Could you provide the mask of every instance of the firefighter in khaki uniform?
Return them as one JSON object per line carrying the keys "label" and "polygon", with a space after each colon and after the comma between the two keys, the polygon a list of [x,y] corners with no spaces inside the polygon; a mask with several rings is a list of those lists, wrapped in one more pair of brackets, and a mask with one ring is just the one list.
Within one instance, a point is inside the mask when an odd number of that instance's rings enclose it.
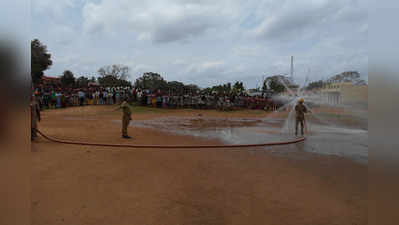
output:
{"label": "firefighter in khaki uniform", "polygon": [[295,129],[295,134],[297,137],[298,131],[298,126],[300,123],[301,129],[301,134],[303,137],[304,133],[304,127],[305,117],[305,113],[308,113],[308,111],[306,107],[305,107],[303,103],[304,103],[304,99],[302,98],[301,97],[298,101],[298,103],[295,107],[296,116]]}
{"label": "firefighter in khaki uniform", "polygon": [[131,111],[130,107],[127,102],[128,98],[124,98],[124,100],[121,104],[116,110],[122,109],[123,110],[122,125],[122,137],[128,139],[132,138],[129,135],[128,137],[127,129],[131,119]]}

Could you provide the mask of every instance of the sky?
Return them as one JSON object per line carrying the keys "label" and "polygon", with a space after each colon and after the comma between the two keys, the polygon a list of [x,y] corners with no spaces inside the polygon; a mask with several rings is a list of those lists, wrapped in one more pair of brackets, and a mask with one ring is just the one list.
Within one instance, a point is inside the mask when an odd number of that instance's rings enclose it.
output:
{"label": "sky", "polygon": [[46,45],[52,55],[53,65],[44,74],[51,76],[59,76],[66,70],[70,70],[77,76],[97,76],[98,69],[105,65],[120,64],[130,67],[130,80],[134,81],[145,72],[155,72],[161,74],[168,81],[176,80],[186,83],[192,83],[204,87],[230,82],[243,81],[246,88],[254,88],[261,85],[263,77],[279,74],[290,74],[290,57],[294,55],[294,78],[297,83],[303,83],[307,76],[309,80],[326,79],[341,72],[351,70],[359,71],[364,78],[368,80],[368,0],[217,0],[154,0],[148,1],[122,0],[37,0],[31,0],[31,29],[32,39],[37,38]]}

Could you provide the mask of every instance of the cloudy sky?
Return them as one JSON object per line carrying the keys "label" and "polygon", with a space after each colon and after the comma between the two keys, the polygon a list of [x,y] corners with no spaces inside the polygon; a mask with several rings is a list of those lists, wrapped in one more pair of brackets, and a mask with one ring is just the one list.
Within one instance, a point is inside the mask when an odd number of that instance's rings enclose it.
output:
{"label": "cloudy sky", "polygon": [[144,72],[159,72],[165,79],[194,83],[202,87],[237,80],[243,81],[247,88],[256,87],[261,82],[262,76],[290,73],[290,55],[295,56],[295,78],[299,84],[308,76],[310,80],[322,79],[346,70],[356,70],[366,77],[368,73],[368,0],[197,0],[154,0],[148,1],[133,0],[32,0],[31,5],[32,22],[31,27],[32,38],[37,38],[47,45],[52,57],[54,65],[45,74],[58,77],[65,70],[70,70],[76,75],[96,76],[98,69],[104,65],[121,64],[130,66],[132,82]]}

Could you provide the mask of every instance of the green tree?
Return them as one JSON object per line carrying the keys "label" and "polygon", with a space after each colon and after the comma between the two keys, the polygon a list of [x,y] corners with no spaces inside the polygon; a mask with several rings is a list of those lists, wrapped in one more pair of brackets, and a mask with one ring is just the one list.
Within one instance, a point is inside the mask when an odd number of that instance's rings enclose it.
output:
{"label": "green tree", "polygon": [[147,72],[142,75],[142,76],[137,79],[136,78],[135,87],[142,89],[148,89],[152,91],[153,92],[159,90],[167,92],[168,91],[168,83],[163,78],[160,74],[151,72]]}
{"label": "green tree", "polygon": [[214,93],[216,92],[218,94],[227,94],[227,95],[232,93],[233,91],[233,89],[231,84],[230,82],[225,84],[213,86],[209,88],[204,89],[204,91],[202,92],[209,93]]}
{"label": "green tree", "polygon": [[113,76],[109,75],[105,76],[103,76],[98,78],[99,84],[102,86],[108,87],[112,87],[119,86],[119,82],[120,83],[118,79]]}
{"label": "green tree", "polygon": [[236,81],[236,82],[233,86],[233,93],[238,94],[243,92],[244,90],[245,92],[245,86],[244,88],[243,82]]}
{"label": "green tree", "polygon": [[199,92],[200,90],[200,89],[197,85],[193,84],[188,84],[190,85],[184,85],[184,89],[186,94],[195,94]]}
{"label": "green tree", "polygon": [[111,65],[109,66],[105,66],[99,69],[98,72],[100,76],[98,79],[99,84],[103,86],[109,87],[122,86],[131,86],[131,82],[127,80],[130,76],[129,71],[129,67],[122,65]]}
{"label": "green tree", "polygon": [[286,91],[286,86],[292,86],[292,85],[289,80],[285,77],[281,75],[275,75],[266,78],[263,83],[262,90],[262,92],[266,93],[266,92],[274,94],[278,94],[283,92]]}
{"label": "green tree", "polygon": [[47,70],[52,64],[51,56],[52,55],[47,52],[47,47],[41,43],[38,39],[35,39],[31,41],[31,74],[32,82],[36,84],[39,83],[43,75],[43,71]]}
{"label": "green tree", "polygon": [[351,82],[355,81],[355,82],[360,80],[360,73],[356,71],[346,71],[339,74],[332,76],[329,80],[329,81],[338,82]]}
{"label": "green tree", "polygon": [[179,95],[184,93],[185,86],[184,83],[176,81],[169,81],[171,82],[167,82],[168,90],[171,94],[175,94]]}
{"label": "green tree", "polygon": [[67,87],[69,87],[74,86],[75,82],[75,78],[73,73],[71,71],[67,70],[66,70],[61,77],[61,82],[62,86]]}
{"label": "green tree", "polygon": [[80,77],[76,80],[76,84],[79,88],[88,87],[89,79],[86,77],[82,76]]}
{"label": "green tree", "polygon": [[323,80],[319,80],[319,81],[310,82],[306,88],[306,90],[311,90],[321,88],[325,85],[324,84]]}

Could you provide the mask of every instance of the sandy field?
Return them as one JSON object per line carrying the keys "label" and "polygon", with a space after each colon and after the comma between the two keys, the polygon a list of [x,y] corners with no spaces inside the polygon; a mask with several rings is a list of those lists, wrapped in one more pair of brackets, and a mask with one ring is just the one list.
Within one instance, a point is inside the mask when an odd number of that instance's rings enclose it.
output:
{"label": "sandy field", "polygon": [[[39,137],[32,145],[33,166],[31,179],[32,225],[211,225],[233,224],[308,225],[367,225],[368,207],[368,166],[344,158],[300,152],[290,153],[299,157],[285,157],[277,156],[264,149],[205,149],[201,150],[179,149],[162,150],[156,149],[126,149],[56,144]],[[190,136],[184,136],[148,128],[129,126],[129,133],[134,139],[126,140],[121,138],[121,126],[116,121],[122,118],[121,112],[113,111],[116,106],[87,106],[47,111],[42,112],[42,121],[39,125],[40,130],[51,136],[63,139],[105,143],[206,145],[207,144],[222,144],[217,140],[212,140]],[[149,120],[162,117],[175,116],[237,118],[264,118],[268,113],[261,111],[249,111],[225,112],[198,110],[164,110],[136,108],[133,113],[134,121]]]}

